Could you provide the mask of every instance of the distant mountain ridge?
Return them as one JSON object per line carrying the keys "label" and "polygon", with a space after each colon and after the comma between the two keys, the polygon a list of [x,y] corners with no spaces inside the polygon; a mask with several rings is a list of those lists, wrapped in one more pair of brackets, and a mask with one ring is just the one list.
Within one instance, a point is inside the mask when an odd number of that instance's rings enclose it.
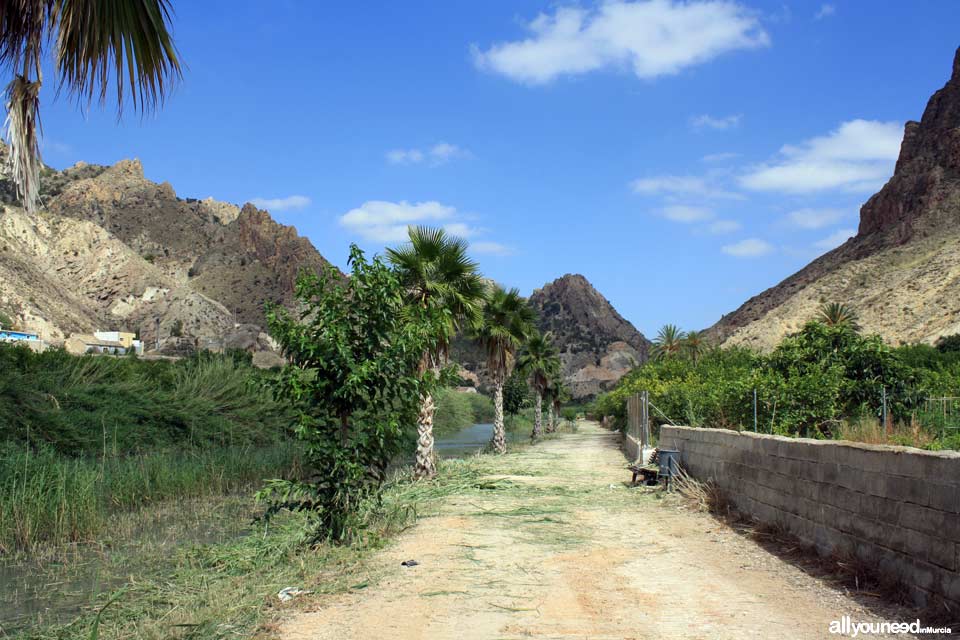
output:
{"label": "distant mountain ridge", "polygon": [[949,82],[931,97],[920,121],[907,121],[895,173],[884,187],[861,207],[858,234],[839,247],[828,252],[782,282],[747,301],[736,310],[720,319],[707,333],[715,342],[770,349],[786,334],[796,330],[813,317],[819,304],[836,301],[848,304],[858,312],[863,330],[881,335],[889,342],[932,342],[943,335],[960,332],[960,49],[957,50]]}
{"label": "distant mountain ridge", "polygon": [[267,348],[269,341],[262,333],[265,302],[293,303],[293,283],[300,268],[316,269],[327,262],[295,229],[276,223],[268,213],[248,204],[242,208],[217,201],[178,198],[170,184],[148,181],[138,160],[125,160],[109,167],[79,163],[63,171],[44,170],[40,195],[45,209],[31,217],[17,205],[10,182],[0,179],[0,197],[5,205],[0,220],[0,310],[54,342],[62,341],[68,333],[114,328],[138,332],[151,344],[156,337],[158,320],[160,336],[169,336],[176,325],[203,345]]}

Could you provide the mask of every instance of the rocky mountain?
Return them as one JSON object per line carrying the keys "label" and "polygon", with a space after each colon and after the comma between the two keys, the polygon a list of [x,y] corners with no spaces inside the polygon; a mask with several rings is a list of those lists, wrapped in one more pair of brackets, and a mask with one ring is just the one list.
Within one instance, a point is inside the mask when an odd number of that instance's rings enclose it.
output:
{"label": "rocky mountain", "polygon": [[60,342],[70,333],[107,329],[133,330],[151,344],[158,334],[165,338],[179,329],[202,346],[232,346],[256,350],[270,346],[263,332],[265,302],[292,303],[293,283],[300,268],[315,269],[327,262],[294,228],[277,224],[266,211],[213,201],[179,198],[170,184],[148,181],[138,160],[126,160],[109,167],[79,163],[63,171],[44,170],[41,192],[43,210],[30,217],[18,206],[10,183],[0,179],[0,200],[4,204],[0,222],[0,310],[22,326],[39,332],[47,341]]}
{"label": "rocky mountain", "polygon": [[[568,274],[532,292],[528,302],[538,314],[540,330],[552,332],[562,360],[565,379],[575,399],[586,399],[613,387],[620,378],[631,369],[646,360],[650,343],[632,324],[621,316],[605,297],[600,294],[583,275]],[[483,353],[466,340],[459,339],[453,344],[452,357],[466,369],[465,377],[478,378],[481,384],[487,383]]]}
{"label": "rocky mountain", "polygon": [[540,331],[551,331],[559,349],[567,382],[575,399],[589,397],[613,387],[624,374],[646,360],[650,343],[632,324],[621,316],[606,298],[599,293],[583,275],[568,274],[531,293],[529,303],[538,312]]}
{"label": "rocky mountain", "polygon": [[884,187],[861,207],[858,235],[775,286],[754,297],[707,331],[716,341],[726,344],[742,344],[770,350],[783,336],[801,327],[823,302],[843,302],[857,310],[863,330],[880,334],[889,342],[932,342],[941,336],[960,332],[960,49],[954,60],[951,80],[931,97],[919,122],[908,121],[894,174]]}

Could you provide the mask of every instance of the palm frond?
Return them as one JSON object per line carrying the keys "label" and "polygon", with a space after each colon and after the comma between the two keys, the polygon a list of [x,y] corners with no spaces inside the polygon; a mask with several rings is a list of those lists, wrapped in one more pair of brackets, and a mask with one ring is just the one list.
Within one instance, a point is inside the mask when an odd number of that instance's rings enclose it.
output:
{"label": "palm frond", "polygon": [[5,136],[10,146],[8,157],[9,171],[26,210],[32,214],[35,210],[39,192],[41,161],[39,142],[40,125],[38,112],[40,82],[30,82],[18,75],[8,85],[6,91],[6,103],[7,115],[5,123]]}
{"label": "palm frond", "polygon": [[56,0],[53,19],[58,26],[56,61],[62,85],[82,100],[92,102],[96,94],[102,104],[106,101],[111,81],[115,84],[118,111],[122,111],[124,95],[128,90],[135,109],[147,111],[162,103],[173,83],[182,76],[181,62],[168,27],[171,15],[170,2],[166,0]]}

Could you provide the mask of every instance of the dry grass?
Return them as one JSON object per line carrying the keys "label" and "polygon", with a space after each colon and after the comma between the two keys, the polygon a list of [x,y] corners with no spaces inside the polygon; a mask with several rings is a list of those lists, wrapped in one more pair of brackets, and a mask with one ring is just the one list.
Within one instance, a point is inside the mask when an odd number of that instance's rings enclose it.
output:
{"label": "dry grass", "polygon": [[842,422],[838,435],[840,440],[871,444],[889,444],[914,446],[920,448],[927,448],[937,440],[936,434],[925,429],[915,418],[908,423],[901,422],[888,424],[885,428],[878,420],[871,418],[862,418],[855,420]]}

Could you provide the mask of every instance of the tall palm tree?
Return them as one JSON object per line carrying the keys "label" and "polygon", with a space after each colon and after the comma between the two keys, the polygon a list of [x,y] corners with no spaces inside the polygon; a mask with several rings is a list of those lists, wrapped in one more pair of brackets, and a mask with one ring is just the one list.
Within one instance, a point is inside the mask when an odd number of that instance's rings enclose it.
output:
{"label": "tall palm tree", "polygon": [[[478,321],[485,290],[485,286],[476,263],[467,256],[467,243],[459,238],[448,236],[443,229],[411,226],[408,230],[409,242],[400,247],[387,249],[388,259],[399,272],[400,278],[407,291],[411,304],[439,309],[445,312],[446,322],[436,337],[434,343],[423,355],[422,366],[438,375],[440,368],[446,361],[450,341],[457,330],[471,326]],[[433,451],[433,423],[435,406],[432,394],[423,395],[418,423],[418,439],[414,472],[417,477],[432,477],[436,472]]]}
{"label": "tall palm tree", "polygon": [[474,338],[480,345],[486,354],[488,371],[493,381],[494,391],[494,430],[492,438],[492,446],[497,453],[506,453],[506,447],[503,404],[503,391],[505,382],[514,368],[516,352],[534,331],[535,313],[515,288],[508,291],[494,284],[489,290],[481,312],[481,319],[474,331]]}
{"label": "tall palm tree", "polygon": [[560,410],[563,404],[569,401],[571,396],[563,378],[562,370],[558,370],[556,375],[552,378],[549,384],[549,419],[547,429],[548,434],[556,431]]}
{"label": "tall palm tree", "polygon": [[61,87],[90,104],[96,95],[103,104],[112,85],[119,113],[128,94],[135,110],[148,111],[164,100],[173,81],[181,76],[181,64],[169,30],[170,0],[6,0],[0,3],[0,67],[8,68],[14,76],[4,91],[7,114],[5,136],[9,144],[9,164],[13,180],[27,212],[36,211],[41,163],[40,149],[39,93],[43,82],[42,67],[45,46],[51,45]]}
{"label": "tall palm tree", "polygon": [[859,317],[856,311],[848,305],[841,303],[832,302],[823,304],[818,308],[816,320],[828,326],[844,326],[856,331],[860,330]]}
{"label": "tall palm tree", "polygon": [[685,335],[676,325],[668,324],[662,327],[653,342],[652,355],[657,360],[665,358],[677,356],[682,352]]}
{"label": "tall palm tree", "polygon": [[707,342],[701,331],[691,330],[686,333],[682,343],[683,350],[690,358],[696,364],[707,348]]}
{"label": "tall palm tree", "polygon": [[552,334],[548,332],[544,334],[536,333],[528,339],[518,361],[518,366],[529,375],[535,394],[534,428],[531,436],[534,440],[542,435],[542,407],[544,393],[552,376],[556,375],[560,368],[560,360],[556,349],[552,342]]}

